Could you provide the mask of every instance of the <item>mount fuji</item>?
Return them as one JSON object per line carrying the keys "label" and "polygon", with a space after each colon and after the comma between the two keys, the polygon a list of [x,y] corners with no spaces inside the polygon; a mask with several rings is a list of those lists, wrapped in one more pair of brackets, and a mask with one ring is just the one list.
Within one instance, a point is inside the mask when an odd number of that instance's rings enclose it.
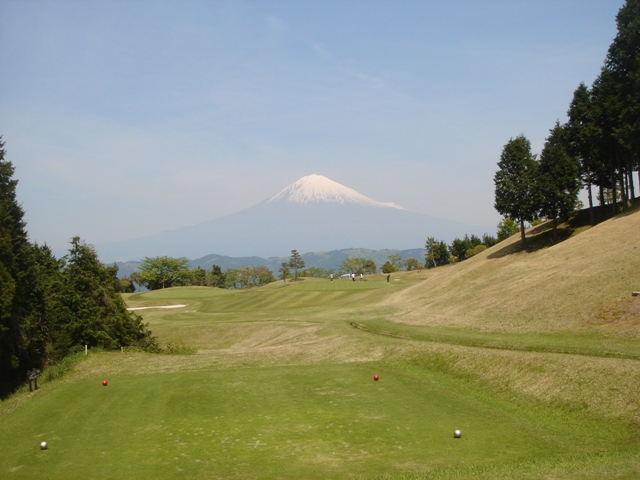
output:
{"label": "mount fuji", "polygon": [[328,251],[348,248],[389,249],[404,249],[423,248],[427,238],[432,237],[447,242],[467,234],[481,235],[492,232],[493,228],[469,225],[409,211],[393,203],[379,202],[321,175],[316,174],[303,177],[266,200],[236,213],[192,226],[138,238],[95,245],[102,262],[136,260],[146,257],[163,256],[197,258],[214,253],[229,256],[257,256],[266,258],[286,255],[294,248],[302,253]]}

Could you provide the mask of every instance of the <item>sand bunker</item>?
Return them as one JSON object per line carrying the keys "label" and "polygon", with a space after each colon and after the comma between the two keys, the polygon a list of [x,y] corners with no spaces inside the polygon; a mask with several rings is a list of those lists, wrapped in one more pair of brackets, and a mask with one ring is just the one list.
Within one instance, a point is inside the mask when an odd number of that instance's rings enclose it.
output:
{"label": "sand bunker", "polygon": [[178,305],[160,306],[153,306],[139,307],[127,308],[128,311],[132,311],[150,309],[158,308],[161,309],[170,309],[186,307],[188,305],[182,304]]}

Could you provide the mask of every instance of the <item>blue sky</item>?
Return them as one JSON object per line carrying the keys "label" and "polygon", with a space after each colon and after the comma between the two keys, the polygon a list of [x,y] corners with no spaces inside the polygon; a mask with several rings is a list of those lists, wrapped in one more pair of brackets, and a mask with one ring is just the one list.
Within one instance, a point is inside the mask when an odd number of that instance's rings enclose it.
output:
{"label": "blue sky", "polygon": [[624,0],[348,1],[151,1],[70,1],[0,0],[0,131],[19,180],[18,197],[24,207],[30,240],[63,249],[75,234],[93,244],[136,237],[199,223],[246,208],[276,193],[302,176],[314,173],[324,175],[378,201],[393,202],[413,211],[478,225],[495,225],[501,218],[494,209],[494,176],[504,143],[521,133],[529,137],[537,154],[556,120],[563,121],[574,90],[581,81],[592,85],[616,32],[615,17]]}

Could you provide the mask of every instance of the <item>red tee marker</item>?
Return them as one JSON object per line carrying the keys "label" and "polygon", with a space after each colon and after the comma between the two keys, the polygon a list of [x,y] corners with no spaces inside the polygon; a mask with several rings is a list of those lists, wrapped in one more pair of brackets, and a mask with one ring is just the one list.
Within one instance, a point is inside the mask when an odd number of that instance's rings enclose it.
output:
{"label": "red tee marker", "polygon": [[373,381],[378,381],[379,379],[379,375],[375,374],[377,375],[374,375],[373,379],[375,380]]}
{"label": "red tee marker", "polygon": [[103,380],[102,383],[103,386],[107,386],[108,383],[107,380]]}

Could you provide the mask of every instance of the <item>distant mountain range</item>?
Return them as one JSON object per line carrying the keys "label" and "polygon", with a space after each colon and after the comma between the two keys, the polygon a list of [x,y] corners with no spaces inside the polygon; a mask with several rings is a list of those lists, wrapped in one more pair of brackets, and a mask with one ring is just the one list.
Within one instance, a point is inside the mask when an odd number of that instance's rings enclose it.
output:
{"label": "distant mountain range", "polygon": [[267,200],[233,214],[188,227],[133,239],[99,244],[95,246],[102,261],[106,263],[140,260],[144,257],[165,256],[194,259],[219,252],[229,257],[268,258],[289,254],[293,248],[302,253],[323,252],[353,248],[376,250],[392,249],[397,250],[421,249],[429,236],[448,243],[455,238],[470,234],[481,236],[485,233],[495,234],[495,228],[469,225],[409,211],[392,203],[378,202],[321,175],[309,175],[298,180]]}

